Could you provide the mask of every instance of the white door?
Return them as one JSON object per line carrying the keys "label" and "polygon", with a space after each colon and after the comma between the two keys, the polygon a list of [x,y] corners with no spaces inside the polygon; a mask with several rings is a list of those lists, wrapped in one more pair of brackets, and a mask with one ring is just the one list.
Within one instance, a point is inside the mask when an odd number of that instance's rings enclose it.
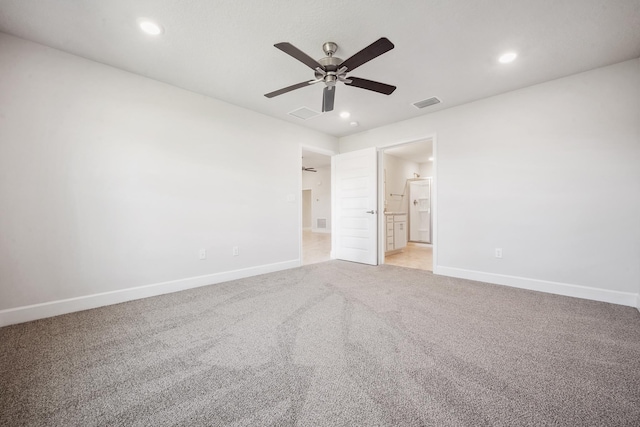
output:
{"label": "white door", "polygon": [[410,181],[409,193],[410,213],[410,227],[410,241],[419,242],[431,243],[431,180],[429,179]]}
{"label": "white door", "polygon": [[335,258],[344,260],[373,265],[377,265],[377,152],[376,147],[332,156],[332,167],[335,192],[334,228],[335,240]]}

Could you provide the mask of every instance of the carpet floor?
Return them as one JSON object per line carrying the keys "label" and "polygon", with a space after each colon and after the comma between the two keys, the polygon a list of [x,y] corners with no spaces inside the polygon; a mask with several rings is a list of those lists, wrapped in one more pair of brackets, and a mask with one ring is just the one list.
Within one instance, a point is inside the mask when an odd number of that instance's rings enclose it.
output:
{"label": "carpet floor", "polygon": [[428,272],[387,265],[372,267],[335,260],[271,274],[0,328],[0,426],[401,426],[505,426],[538,425],[587,426],[640,426],[640,313],[633,308],[438,276]]}

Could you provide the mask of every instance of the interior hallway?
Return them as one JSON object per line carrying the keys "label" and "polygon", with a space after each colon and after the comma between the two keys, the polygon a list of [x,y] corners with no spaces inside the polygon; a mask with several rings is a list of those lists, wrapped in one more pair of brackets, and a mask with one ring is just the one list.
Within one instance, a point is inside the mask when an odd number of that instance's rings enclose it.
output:
{"label": "interior hallway", "polygon": [[331,233],[315,233],[310,230],[303,230],[303,265],[313,264],[330,260],[331,242]]}

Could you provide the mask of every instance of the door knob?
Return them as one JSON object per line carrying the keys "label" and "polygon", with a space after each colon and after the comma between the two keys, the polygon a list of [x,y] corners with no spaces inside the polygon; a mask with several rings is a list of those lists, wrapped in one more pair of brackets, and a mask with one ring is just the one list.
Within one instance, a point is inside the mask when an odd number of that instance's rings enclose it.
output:
{"label": "door knob", "polygon": [[375,210],[369,210],[371,211],[368,211],[365,213],[374,214],[376,213]]}

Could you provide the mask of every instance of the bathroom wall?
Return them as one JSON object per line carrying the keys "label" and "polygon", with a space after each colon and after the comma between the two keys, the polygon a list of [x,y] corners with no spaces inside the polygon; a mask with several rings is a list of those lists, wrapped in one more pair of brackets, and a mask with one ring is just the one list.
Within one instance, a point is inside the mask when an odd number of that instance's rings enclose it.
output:
{"label": "bathroom wall", "polygon": [[433,177],[433,162],[429,161],[424,163],[419,164],[420,176],[423,177]]}
{"label": "bathroom wall", "polygon": [[[394,156],[390,154],[384,153],[385,183],[385,207],[387,212],[408,212],[408,195],[409,191],[406,179],[415,177],[414,173],[420,173],[420,168],[418,163],[410,161]],[[392,197],[391,193],[395,194]]]}

